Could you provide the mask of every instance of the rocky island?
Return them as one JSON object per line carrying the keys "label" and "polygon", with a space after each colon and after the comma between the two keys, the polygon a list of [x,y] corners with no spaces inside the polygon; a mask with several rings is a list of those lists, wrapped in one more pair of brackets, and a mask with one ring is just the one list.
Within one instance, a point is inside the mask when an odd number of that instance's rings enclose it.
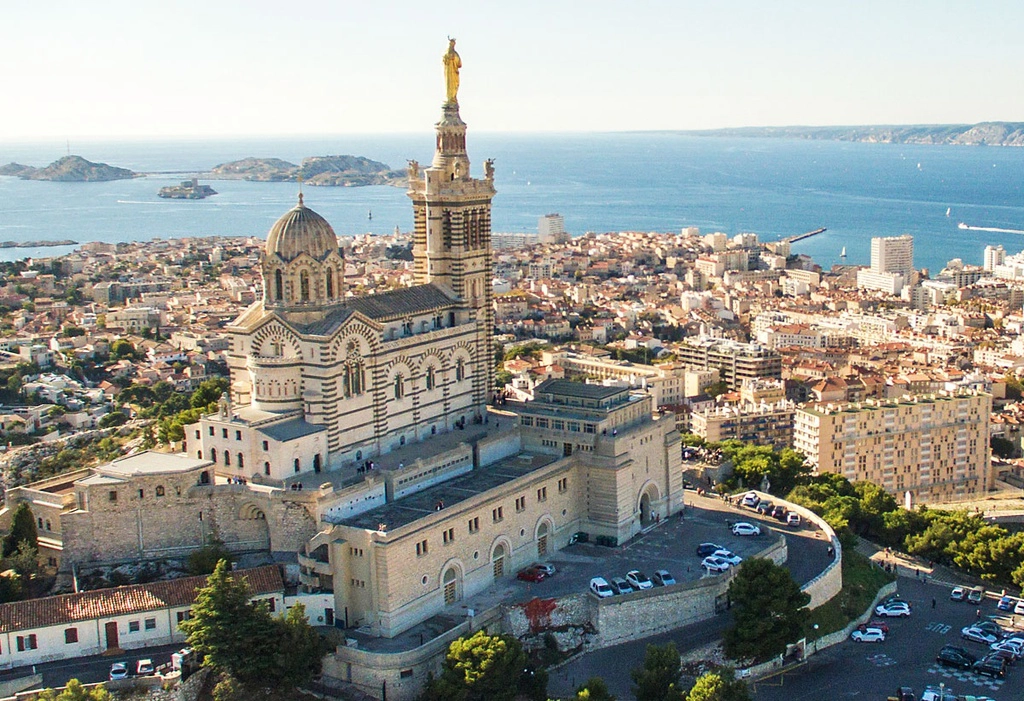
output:
{"label": "rocky island", "polygon": [[187,199],[194,200],[203,199],[209,196],[219,194],[208,185],[200,185],[197,178],[192,178],[191,180],[183,181],[178,185],[174,186],[167,186],[160,189],[158,193],[158,197],[173,199]]}
{"label": "rocky island", "polygon": [[690,131],[681,133],[699,136],[781,138],[816,140],[830,140],[875,143],[938,145],[1005,146],[1024,146],[1024,122],[984,122],[971,125],[894,125],[817,127],[799,126],[773,127],[748,127]]}
{"label": "rocky island", "polygon": [[279,182],[302,178],[305,183],[314,186],[345,186],[388,185],[405,186],[407,179],[406,171],[393,170],[386,164],[363,157],[347,155],[321,156],[305,158],[300,165],[275,158],[259,158],[251,157],[215,166],[205,177],[211,179],[241,179],[251,181]]}
{"label": "rocky island", "polygon": [[104,163],[94,163],[76,155],[68,155],[43,168],[37,168],[16,163],[11,163],[0,167],[0,175],[15,176],[25,180],[32,180],[66,182],[92,182],[109,181],[135,178],[140,175],[130,170],[108,165]]}

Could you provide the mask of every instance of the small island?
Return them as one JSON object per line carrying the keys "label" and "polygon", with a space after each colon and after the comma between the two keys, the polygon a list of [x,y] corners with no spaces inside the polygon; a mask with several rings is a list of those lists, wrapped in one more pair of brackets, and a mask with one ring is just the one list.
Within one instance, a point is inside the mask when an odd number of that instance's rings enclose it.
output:
{"label": "small island", "polygon": [[277,182],[301,179],[310,186],[344,186],[387,185],[404,186],[407,182],[407,173],[403,170],[393,170],[386,164],[363,157],[347,155],[334,156],[321,156],[305,158],[300,165],[275,158],[261,158],[251,157],[215,166],[210,172],[203,175],[210,179],[238,179],[263,182]]}
{"label": "small island", "polygon": [[208,185],[200,185],[197,177],[190,180],[182,181],[179,185],[162,187],[158,192],[158,196],[162,198],[198,200],[214,195],[219,194]]}
{"label": "small island", "polygon": [[94,163],[76,155],[68,155],[43,168],[37,168],[16,163],[11,163],[0,167],[0,175],[15,176],[24,180],[52,181],[57,182],[101,182],[136,178],[140,175],[130,170],[109,165],[105,163]]}

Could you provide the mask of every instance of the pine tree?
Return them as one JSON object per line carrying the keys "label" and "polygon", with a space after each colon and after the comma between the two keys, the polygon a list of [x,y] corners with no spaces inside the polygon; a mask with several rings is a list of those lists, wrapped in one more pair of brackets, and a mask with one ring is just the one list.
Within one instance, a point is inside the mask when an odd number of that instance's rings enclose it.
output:
{"label": "pine tree", "polygon": [[17,553],[22,542],[26,542],[32,550],[38,550],[36,521],[27,502],[23,502],[18,505],[13,515],[11,531],[3,540],[3,557],[7,558]]}

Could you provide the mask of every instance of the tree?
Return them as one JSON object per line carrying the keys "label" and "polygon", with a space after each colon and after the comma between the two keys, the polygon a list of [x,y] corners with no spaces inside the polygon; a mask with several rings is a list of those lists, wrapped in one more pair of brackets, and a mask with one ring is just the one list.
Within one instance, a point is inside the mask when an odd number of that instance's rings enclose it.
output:
{"label": "tree", "polygon": [[124,425],[130,419],[124,412],[117,410],[107,414],[100,419],[98,426],[103,429]]}
{"label": "tree", "polygon": [[15,510],[12,520],[12,526],[10,531],[3,541],[2,555],[5,559],[17,553],[23,542],[34,551],[38,548],[37,538],[38,537],[35,518],[27,502],[21,502]]}
{"label": "tree", "polygon": [[603,679],[599,677],[592,677],[577,689],[576,694],[575,701],[617,701],[616,697],[612,695]]}
{"label": "tree", "polygon": [[244,684],[270,681],[273,656],[277,651],[273,622],[265,606],[252,606],[249,602],[250,594],[245,582],[232,576],[228,560],[221,560],[207,580],[207,585],[198,590],[190,619],[182,622],[181,627],[188,643],[204,661],[203,665],[228,674]]}
{"label": "tree", "polygon": [[732,669],[722,668],[717,670],[705,673],[698,678],[686,697],[686,701],[751,701],[751,696],[745,682],[736,679]]}
{"label": "tree", "polygon": [[734,615],[734,626],[724,633],[724,650],[731,659],[766,659],[784,652],[788,643],[796,642],[802,630],[802,623],[807,613],[806,606],[810,599],[809,595],[801,591],[788,570],[767,559],[755,558],[743,562],[728,589]]}
{"label": "tree", "polygon": [[213,573],[218,565],[222,560],[231,563],[235,560],[233,556],[221,540],[213,540],[206,545],[192,552],[189,556],[187,562],[187,569],[190,574],[195,576]]}
{"label": "tree", "polygon": [[135,346],[129,341],[125,339],[117,339],[110,345],[110,355],[113,360],[128,359],[132,359],[137,357],[137,352]]}
{"label": "tree", "polygon": [[296,687],[306,683],[316,674],[320,673],[322,657],[330,650],[323,639],[309,624],[303,604],[296,604],[288,610],[286,617],[275,620],[279,632],[275,636],[278,646],[278,652],[274,659],[277,667],[274,675],[281,687]]}
{"label": "tree", "polygon": [[[459,638],[450,644],[441,676],[428,682],[421,697],[425,701],[513,701],[519,691],[525,691],[525,687],[530,687],[531,697],[536,698],[535,675],[530,673],[522,646],[514,637],[501,635],[490,635],[481,630],[471,636]],[[546,698],[546,692],[538,698]]]}
{"label": "tree", "polygon": [[203,381],[197,389],[192,394],[190,403],[192,408],[204,408],[210,405],[218,402],[222,394],[227,391],[229,387],[229,381],[225,378],[216,378]]}
{"label": "tree", "polygon": [[109,701],[112,695],[101,685],[86,689],[78,679],[70,679],[64,689],[59,693],[54,689],[46,689],[39,693],[38,697],[39,701]]}
{"label": "tree", "polygon": [[642,666],[631,671],[631,677],[634,683],[632,691],[638,701],[683,701],[684,695],[678,687],[681,675],[680,656],[674,643],[670,642],[664,645],[648,645]]}

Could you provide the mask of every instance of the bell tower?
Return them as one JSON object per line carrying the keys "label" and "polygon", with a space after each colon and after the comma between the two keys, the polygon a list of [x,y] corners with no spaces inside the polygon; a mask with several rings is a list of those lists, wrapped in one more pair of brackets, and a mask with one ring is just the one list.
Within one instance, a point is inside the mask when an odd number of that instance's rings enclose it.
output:
{"label": "bell tower", "polygon": [[416,284],[433,283],[452,291],[487,336],[478,345],[489,357],[480,364],[489,380],[484,392],[489,391],[491,374],[490,341],[493,332],[491,220],[491,200],[495,194],[493,160],[485,161],[483,178],[472,178],[466,146],[467,126],[460,117],[457,96],[461,59],[455,51],[455,40],[450,38],[448,52],[443,56],[447,93],[441,119],[435,126],[436,136],[435,152],[431,165],[422,172],[416,160],[409,163],[409,196],[413,203],[414,217],[413,257]]}

